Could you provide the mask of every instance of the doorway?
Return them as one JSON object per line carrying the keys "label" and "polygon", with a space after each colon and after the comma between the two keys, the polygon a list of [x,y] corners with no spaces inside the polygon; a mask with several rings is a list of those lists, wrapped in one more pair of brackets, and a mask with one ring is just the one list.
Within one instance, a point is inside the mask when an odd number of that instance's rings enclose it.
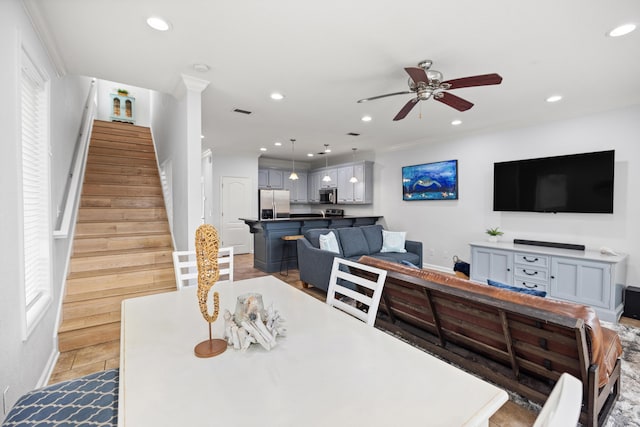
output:
{"label": "doorway", "polygon": [[251,252],[252,247],[251,242],[252,237],[246,224],[238,218],[250,218],[252,214],[252,197],[254,193],[251,184],[251,179],[247,177],[227,177],[223,176],[221,180],[221,189],[222,201],[221,206],[222,242],[223,247],[234,246],[234,254],[242,254]]}

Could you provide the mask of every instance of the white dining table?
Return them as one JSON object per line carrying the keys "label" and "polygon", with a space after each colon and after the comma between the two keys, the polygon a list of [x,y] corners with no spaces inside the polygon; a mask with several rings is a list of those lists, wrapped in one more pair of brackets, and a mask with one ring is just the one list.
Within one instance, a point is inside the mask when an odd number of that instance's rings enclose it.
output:
{"label": "white dining table", "polygon": [[118,427],[171,426],[430,426],[488,426],[488,419],[509,399],[505,391],[442,361],[382,331],[372,327],[316,299],[272,276],[267,276],[216,285],[212,289],[220,294],[220,316],[213,326],[213,336],[222,338],[224,331],[223,310],[235,311],[237,297],[250,292],[262,294],[265,308],[272,304],[286,320],[287,336],[278,336],[276,346],[269,351],[254,343],[245,351],[228,348],[223,354],[210,358],[199,358],[194,355],[194,345],[208,338],[208,325],[200,313],[195,288],[125,300],[122,309]]}

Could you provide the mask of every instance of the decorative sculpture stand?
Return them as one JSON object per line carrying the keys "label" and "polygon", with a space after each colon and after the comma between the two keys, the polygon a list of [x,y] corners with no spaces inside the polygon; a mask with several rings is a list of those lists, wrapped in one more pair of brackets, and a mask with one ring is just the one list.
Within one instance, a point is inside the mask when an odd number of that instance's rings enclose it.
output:
{"label": "decorative sculpture stand", "polygon": [[198,274],[198,284],[197,293],[200,310],[204,318],[209,323],[209,339],[201,342],[195,346],[194,351],[196,356],[202,358],[212,357],[223,353],[227,347],[227,341],[220,339],[212,339],[212,323],[216,321],[219,313],[219,293],[213,292],[213,299],[214,307],[213,312],[210,316],[207,305],[208,295],[210,290],[219,278],[218,254],[219,244],[219,238],[216,230],[211,224],[203,224],[196,231],[195,243]]}

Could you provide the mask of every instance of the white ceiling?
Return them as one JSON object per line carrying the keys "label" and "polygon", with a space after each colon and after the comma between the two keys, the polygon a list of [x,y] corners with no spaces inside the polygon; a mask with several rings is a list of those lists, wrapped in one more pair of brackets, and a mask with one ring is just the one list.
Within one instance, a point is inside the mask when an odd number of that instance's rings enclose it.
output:
{"label": "white ceiling", "polygon": [[[330,0],[312,2],[297,0],[134,0],[24,0],[53,58],[67,74],[90,76],[174,94],[184,73],[211,82],[203,94],[203,144],[216,150],[241,149],[257,153],[260,147],[268,147],[265,157],[291,158],[290,138],[296,138],[296,157],[302,160],[307,152],[319,152],[327,142],[336,154],[351,152],[351,148],[377,150],[456,137],[465,134],[526,125],[607,110],[640,103],[640,29],[620,39],[605,36],[606,31],[626,22],[640,23],[640,0],[541,0],[537,1],[483,0],[430,1],[426,0]],[[407,75],[403,69],[425,59],[432,59],[445,80],[495,72],[504,77],[501,85],[459,89],[451,92],[476,104],[472,109],[462,113],[434,100],[423,101],[402,121],[391,120],[412,95],[400,95],[358,105],[357,99],[407,90]],[[144,23],[153,14],[169,20],[173,28],[167,32],[155,32]],[[551,94],[563,94],[563,101],[551,104],[544,101]],[[268,97],[275,90],[287,97],[278,103]],[[201,73],[192,68],[197,63],[207,64],[211,70]],[[235,107],[254,112],[248,116],[232,112]],[[366,113],[374,118],[367,124],[359,120]],[[464,124],[454,127],[449,123],[458,117]],[[275,140],[283,141],[283,147],[274,147]],[[348,132],[361,133],[359,137],[346,136]]]}

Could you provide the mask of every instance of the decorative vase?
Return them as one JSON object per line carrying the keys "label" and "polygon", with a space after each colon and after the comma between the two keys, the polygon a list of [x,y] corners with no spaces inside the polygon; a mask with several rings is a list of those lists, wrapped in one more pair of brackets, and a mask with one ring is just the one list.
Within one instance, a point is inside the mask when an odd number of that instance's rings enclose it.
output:
{"label": "decorative vase", "polygon": [[489,235],[488,240],[489,242],[496,243],[498,242],[498,236],[494,235]]}

